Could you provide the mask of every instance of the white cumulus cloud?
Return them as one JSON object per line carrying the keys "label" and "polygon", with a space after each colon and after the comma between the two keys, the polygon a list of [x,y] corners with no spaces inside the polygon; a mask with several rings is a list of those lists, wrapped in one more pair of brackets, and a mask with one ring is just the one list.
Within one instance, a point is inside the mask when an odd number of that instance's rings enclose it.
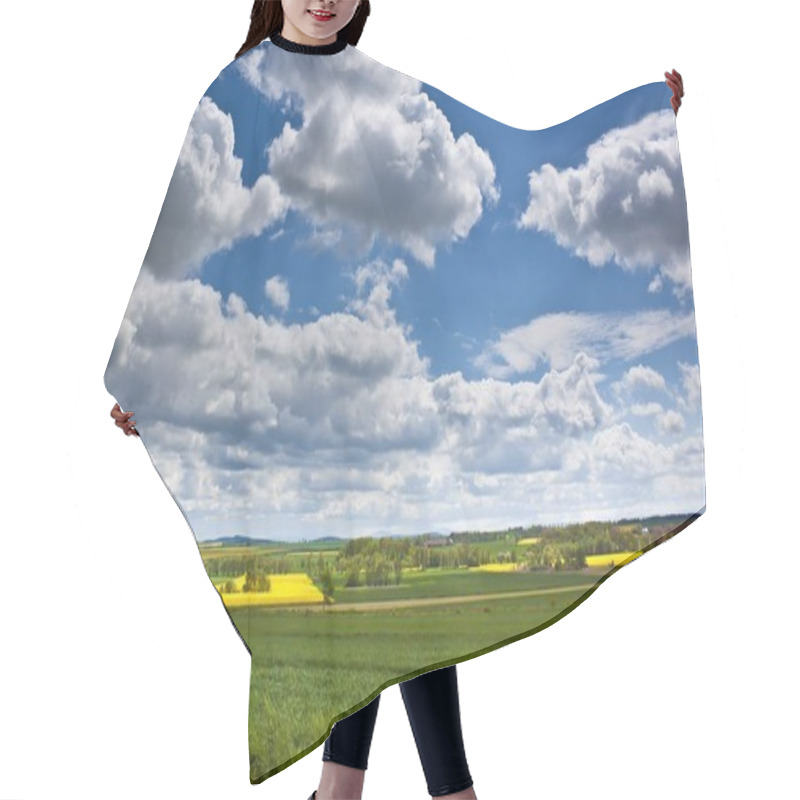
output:
{"label": "white cumulus cloud", "polygon": [[287,199],[282,197],[276,181],[268,175],[261,175],[250,189],[242,184],[242,160],[234,155],[234,128],[231,116],[225,113],[208,97],[203,97],[195,111],[170,182],[162,208],[144,260],[144,267],[157,277],[178,278],[187,276],[197,271],[208,256],[220,250],[228,248],[239,238],[257,235],[283,217],[288,207]]}
{"label": "white cumulus cloud", "polygon": [[283,311],[288,310],[290,299],[290,293],[287,280],[281,276],[271,276],[265,283],[265,294],[272,304]]}
{"label": "white cumulus cloud", "polygon": [[681,373],[681,377],[684,394],[678,401],[685,408],[691,410],[697,409],[700,405],[701,393],[701,389],[699,368],[699,364],[687,364],[680,361],[679,366]]}
{"label": "white cumulus cloud", "polygon": [[[682,435],[677,415],[667,411],[649,436],[620,421],[600,391],[604,379],[597,358],[580,350],[549,368],[538,381],[469,380],[459,371],[434,376],[409,327],[396,320],[391,293],[402,290],[409,273],[403,260],[376,260],[356,266],[350,273],[357,293],[341,311],[330,311],[309,322],[292,324],[252,314],[237,294],[223,295],[196,279],[158,280],[144,271],[136,286],[106,374],[106,386],[125,408],[134,410],[148,452],[200,537],[247,531],[254,535],[309,536],[329,532],[343,535],[508,526],[540,519],[571,520],[692,509],[701,505],[702,448],[696,436]],[[654,371],[632,368],[629,381],[657,384]]]}
{"label": "white cumulus cloud", "polygon": [[666,382],[663,376],[653,368],[640,364],[627,370],[622,377],[619,383],[621,388],[629,392],[633,391],[638,387],[663,391],[667,391]]}
{"label": "white cumulus cloud", "polygon": [[[691,276],[685,195],[673,111],[666,109],[647,115],[636,123],[610,130],[587,148],[585,160],[580,166],[559,169],[548,163],[529,174],[530,202],[516,223],[521,227],[551,233],[560,245],[598,267],[613,261],[625,269],[657,269],[660,277],[669,279],[679,296],[691,287]],[[658,291],[662,282],[654,279],[650,285],[650,291]]]}
{"label": "white cumulus cloud", "polygon": [[682,432],[685,427],[685,421],[683,416],[675,410],[669,409],[657,417],[657,423],[662,434],[676,434]]}
{"label": "white cumulus cloud", "polygon": [[[465,238],[482,215],[484,202],[495,203],[499,197],[493,161],[468,132],[456,137],[446,116],[422,90],[420,82],[389,68],[356,51],[345,51],[333,59],[297,59],[278,48],[257,48],[241,58],[239,68],[246,79],[268,98],[303,115],[299,128],[286,123],[281,133],[268,145],[269,171],[285,194],[315,225],[313,240],[345,247],[353,238],[362,253],[370,247],[377,232],[406,249],[415,259],[432,267],[437,247]],[[339,233],[346,225],[348,237]]]}
{"label": "white cumulus cloud", "polygon": [[662,405],[656,402],[650,402],[646,403],[635,403],[630,406],[629,413],[635,416],[651,416],[663,413],[664,410]]}

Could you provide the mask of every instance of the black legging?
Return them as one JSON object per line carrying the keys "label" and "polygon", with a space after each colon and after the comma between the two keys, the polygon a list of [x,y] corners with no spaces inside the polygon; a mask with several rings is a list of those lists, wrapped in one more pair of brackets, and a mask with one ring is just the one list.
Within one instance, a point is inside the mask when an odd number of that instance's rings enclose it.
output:
{"label": "black legging", "polygon": [[[466,759],[461,729],[456,667],[452,666],[424,673],[399,685],[426,779],[429,793],[433,797],[445,795],[466,789],[473,785]],[[366,770],[379,703],[381,695],[377,695],[370,703],[351,715],[335,723],[324,746],[323,761],[330,761],[359,769]]]}

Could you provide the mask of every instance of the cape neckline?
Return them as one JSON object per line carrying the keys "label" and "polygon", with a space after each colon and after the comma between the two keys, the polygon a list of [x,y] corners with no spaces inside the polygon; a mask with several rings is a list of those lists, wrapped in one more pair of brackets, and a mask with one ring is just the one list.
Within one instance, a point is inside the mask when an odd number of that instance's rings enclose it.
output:
{"label": "cape neckline", "polygon": [[348,43],[345,38],[339,38],[333,42],[327,44],[317,45],[312,45],[297,43],[282,36],[280,32],[276,32],[269,37],[271,42],[282,49],[294,52],[317,55],[324,55],[337,53],[345,49]]}

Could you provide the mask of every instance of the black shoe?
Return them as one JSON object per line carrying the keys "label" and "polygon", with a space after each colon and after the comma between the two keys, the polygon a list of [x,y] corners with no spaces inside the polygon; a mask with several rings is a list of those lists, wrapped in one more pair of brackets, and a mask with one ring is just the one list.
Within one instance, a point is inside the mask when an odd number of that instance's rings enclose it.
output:
{"label": "black shoe", "polygon": [[316,789],[308,799],[309,800],[315,800],[316,794]]}

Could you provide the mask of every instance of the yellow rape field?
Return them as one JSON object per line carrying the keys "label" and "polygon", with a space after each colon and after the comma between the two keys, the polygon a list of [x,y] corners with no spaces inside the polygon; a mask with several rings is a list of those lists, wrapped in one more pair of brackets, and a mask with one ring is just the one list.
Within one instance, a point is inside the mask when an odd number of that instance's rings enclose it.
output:
{"label": "yellow rape field", "polygon": [[508,572],[515,571],[518,565],[513,563],[507,562],[509,563],[502,563],[486,564],[476,567],[469,567],[470,571],[504,572]]}
{"label": "yellow rape field", "polygon": [[240,591],[231,593],[224,592],[220,589],[228,580],[222,581],[214,585],[221,594],[225,607],[237,607],[259,605],[288,605],[322,603],[323,595],[306,573],[289,573],[287,574],[269,575],[272,589],[268,592],[242,592],[241,589],[245,581],[245,576],[234,579],[234,583]]}
{"label": "yellow rape field", "polygon": [[527,537],[529,538],[520,539],[517,543],[517,545],[528,545],[535,544],[540,541],[540,537]]}
{"label": "yellow rape field", "polygon": [[631,561],[642,553],[636,551],[634,552],[621,552],[608,554],[590,555],[586,557],[586,562],[589,567],[595,567],[618,566],[625,562]]}

